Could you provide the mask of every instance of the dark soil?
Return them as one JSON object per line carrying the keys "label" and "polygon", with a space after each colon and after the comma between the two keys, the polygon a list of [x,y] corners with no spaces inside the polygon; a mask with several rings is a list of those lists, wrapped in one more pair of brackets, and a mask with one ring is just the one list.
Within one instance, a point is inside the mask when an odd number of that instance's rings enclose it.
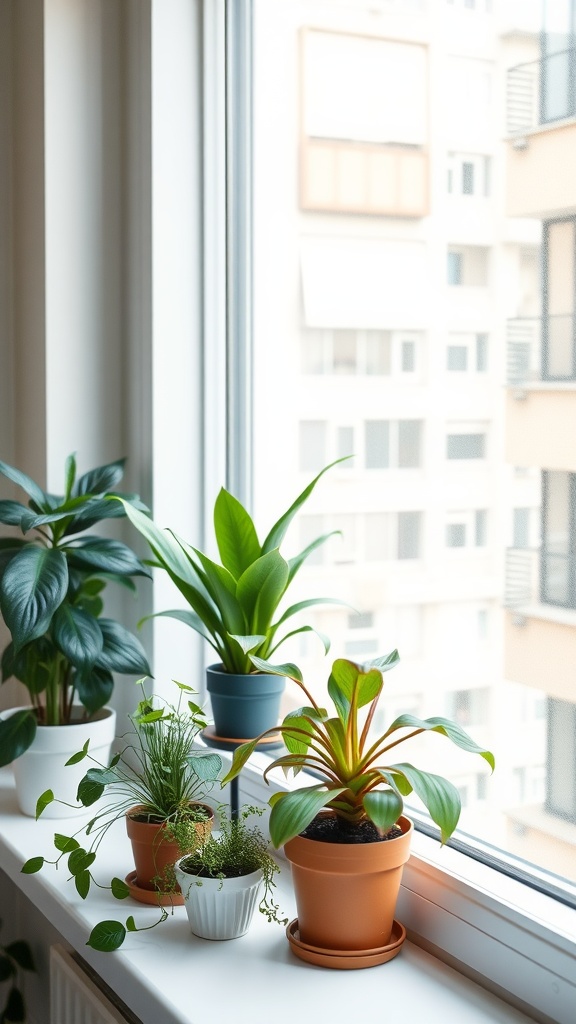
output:
{"label": "dark soil", "polygon": [[384,836],[380,833],[372,822],[366,820],[358,824],[352,824],[336,817],[328,816],[319,816],[313,820],[301,834],[303,837],[322,842],[346,844],[363,844],[386,841],[403,835],[401,828],[395,824]]}

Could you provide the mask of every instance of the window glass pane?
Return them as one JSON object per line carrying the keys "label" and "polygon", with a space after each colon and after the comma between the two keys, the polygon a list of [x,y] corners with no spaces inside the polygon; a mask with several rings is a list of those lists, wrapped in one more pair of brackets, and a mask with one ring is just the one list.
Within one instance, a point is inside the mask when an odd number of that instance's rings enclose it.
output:
{"label": "window glass pane", "polygon": [[389,421],[377,420],[375,421],[366,421],[364,425],[365,433],[365,452],[366,450],[365,463],[367,469],[375,469],[386,468],[390,465],[389,454]]}
{"label": "window glass pane", "polygon": [[366,333],[365,343],[366,359],[366,373],[372,375],[379,375],[390,374],[391,370],[391,338],[389,332],[380,332],[370,331]]}
{"label": "window glass pane", "polygon": [[479,372],[486,372],[488,368],[488,338],[486,334],[478,334],[476,337],[476,370]]}
{"label": "window glass pane", "polygon": [[449,345],[447,351],[447,368],[449,371],[462,372],[467,370],[468,355],[468,351],[466,347],[462,345]]}
{"label": "window glass pane", "polygon": [[463,257],[462,253],[454,251],[449,251],[447,255],[448,264],[447,265],[447,279],[449,285],[461,285],[463,282]]}
{"label": "window glass pane", "polygon": [[451,434],[447,436],[447,459],[479,459],[484,458],[485,452],[485,434]]}
{"label": "window glass pane", "polygon": [[356,332],[348,331],[333,331],[333,368],[335,373],[347,373],[352,374],[356,372],[357,360],[357,339]]}
{"label": "window glass pane", "polygon": [[398,464],[399,468],[418,468],[421,464],[421,430],[422,426],[421,421],[415,420],[401,420],[398,424]]}
{"label": "window glass pane", "polygon": [[475,511],[474,521],[475,535],[475,545],[478,547],[484,547],[487,543],[487,510],[482,509]]}
{"label": "window glass pane", "polygon": [[474,164],[469,161],[464,161],[462,165],[462,192],[466,195],[472,195],[474,192]]}
{"label": "window glass pane", "polygon": [[446,531],[446,543],[448,547],[464,547],[466,543],[466,527],[464,523],[453,523],[447,524]]}
{"label": "window glass pane", "polygon": [[368,562],[389,560],[392,556],[391,525],[391,513],[369,513],[364,516],[365,540],[365,557]]}
{"label": "window glass pane", "polygon": [[421,512],[398,512],[398,559],[416,559],[420,557]]}
{"label": "window glass pane", "polygon": [[[354,428],[348,426],[338,427],[337,434],[337,457],[342,458],[354,454]],[[347,468],[352,468],[354,460],[349,458],[343,465]]]}
{"label": "window glass pane", "polygon": [[299,461],[301,470],[319,470],[327,461],[327,423],[322,421],[304,421],[299,424],[299,432],[300,454]]}
{"label": "window glass pane", "polygon": [[401,352],[402,358],[402,372],[414,372],[416,359],[416,349],[414,341],[404,340],[402,343],[402,348]]}
{"label": "window glass pane", "polygon": [[518,548],[529,548],[529,543],[530,508],[517,508],[513,510],[513,547]]}

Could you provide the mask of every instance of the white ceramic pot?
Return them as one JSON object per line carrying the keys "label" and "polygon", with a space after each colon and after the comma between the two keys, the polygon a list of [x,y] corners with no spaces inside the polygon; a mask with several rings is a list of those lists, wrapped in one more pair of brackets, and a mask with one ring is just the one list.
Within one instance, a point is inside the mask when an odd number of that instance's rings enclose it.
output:
{"label": "white ceramic pot", "polygon": [[[66,761],[90,740],[89,750],[92,756],[105,765],[109,764],[110,752],[115,735],[116,713],[112,708],[102,708],[93,721],[61,726],[39,726],[31,747],[12,764],[19,807],[24,814],[34,817],[39,796],[49,788],[59,800],[75,804],[78,786],[91,764],[86,758],[76,765],[66,767]],[[47,806],[42,817],[61,818],[74,816],[79,811],[57,803]],[[23,708],[14,708],[2,713],[4,717]]]}
{"label": "white ceramic pot", "polygon": [[192,932],[199,937],[214,940],[223,940],[236,938],[246,933],[250,925],[258,901],[262,875],[261,869],[244,876],[220,879],[200,878],[183,871],[178,861],[175,865],[176,877],[184,897],[186,910]]}

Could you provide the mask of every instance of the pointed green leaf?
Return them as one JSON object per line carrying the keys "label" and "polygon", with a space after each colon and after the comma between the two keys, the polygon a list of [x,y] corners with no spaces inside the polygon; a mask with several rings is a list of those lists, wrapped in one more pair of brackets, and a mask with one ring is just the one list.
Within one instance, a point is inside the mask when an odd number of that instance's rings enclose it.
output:
{"label": "pointed green leaf", "polygon": [[[220,785],[223,787],[240,773],[241,770],[252,755],[261,737],[258,737],[243,744],[237,748],[234,752],[231,768],[222,780]],[[277,730],[269,730],[270,733]]]}
{"label": "pointed green leaf", "polygon": [[80,848],[79,842],[73,837],[69,837],[62,834],[56,833],[54,837],[54,844],[57,850],[64,853],[69,853]]}
{"label": "pointed green leaf", "polygon": [[388,654],[388,655],[372,660],[364,666],[365,671],[372,669],[377,669],[383,672],[388,671],[396,666],[399,663],[400,659],[397,649]]}
{"label": "pointed green leaf", "polygon": [[185,609],[175,609],[152,614],[141,619],[138,624],[139,628],[145,622],[151,619],[159,617],[167,617],[184,623],[192,628],[211,644],[215,648],[213,636],[207,629],[204,623],[196,612]]}
{"label": "pointed green leaf", "polygon": [[120,498],[110,500],[111,505],[120,503],[130,521],[148,542],[156,558],[163,568],[168,569],[178,577],[190,584],[196,585],[196,575],[191,568],[189,562],[175,536],[169,531],[158,528],[151,518],[125,500]]}
{"label": "pointed green leaf", "polygon": [[96,853],[92,851],[85,851],[81,847],[72,851],[68,858],[68,868],[71,874],[75,876],[87,870],[92,864],[96,858]]}
{"label": "pointed green leaf", "polygon": [[35,815],[37,821],[47,806],[54,802],[55,799],[53,790],[49,789],[44,791],[38,799],[36,804]]}
{"label": "pointed green leaf", "polygon": [[261,646],[266,640],[266,636],[262,634],[257,635],[245,636],[235,635],[229,634],[230,639],[236,642],[242,650],[244,654],[247,654]]}
{"label": "pointed green leaf", "polygon": [[302,683],[302,674],[298,666],[292,663],[287,663],[275,665],[264,659],[251,655],[250,660],[259,671],[263,673],[268,673],[291,678]]}
{"label": "pointed green leaf", "polygon": [[7,999],[3,1016],[3,1021],[7,1024],[25,1024],[26,1018],[26,1011],[23,996],[19,989],[14,985],[10,990]]}
{"label": "pointed green leaf", "polygon": [[29,511],[26,506],[16,501],[8,500],[0,500],[0,522],[6,525],[13,525],[20,526],[22,516]]}
{"label": "pointed green leaf", "polygon": [[383,685],[383,678],[380,671],[374,669],[364,673],[357,664],[345,659],[338,659],[334,661],[328,683],[328,692],[343,722],[347,721],[352,701],[355,696],[357,709],[372,702],[381,692]]}
{"label": "pointed green leaf", "polygon": [[22,969],[28,971],[33,971],[36,969],[32,953],[29,945],[26,941],[20,940],[16,940],[4,948],[6,952],[18,965]]}
{"label": "pointed green leaf", "polygon": [[98,621],[82,609],[65,602],[55,611],[52,622],[52,636],[57,646],[71,663],[79,669],[89,669],[99,660],[103,647],[103,635]]}
{"label": "pointed green leaf", "polygon": [[335,787],[327,791],[325,787],[314,786],[305,789],[281,794],[282,798],[277,800],[272,808],[269,824],[270,835],[274,846],[278,848],[304,830],[317,814],[328,802],[344,792],[345,787]]}
{"label": "pointed green leaf", "polygon": [[105,787],[100,783],[92,781],[84,776],[79,785],[77,793],[77,799],[83,806],[88,807],[95,803],[103,794]]}
{"label": "pointed green leaf", "polygon": [[295,712],[285,716],[282,725],[282,738],[288,750],[294,754],[304,754],[308,749],[315,730],[313,723],[306,717]]}
{"label": "pointed green leaf", "polygon": [[191,754],[185,759],[197,777],[204,782],[211,782],[216,780],[222,768],[222,760],[220,756],[212,752],[206,753],[200,752]]}
{"label": "pointed green leaf", "polygon": [[94,927],[86,944],[96,950],[104,952],[112,952],[119,948],[122,944],[126,935],[126,929],[120,922],[114,921],[103,921]]}
{"label": "pointed green leaf", "polygon": [[29,477],[21,471],[5,463],[0,461],[0,473],[8,479],[20,487],[41,507],[45,504],[47,496],[45,492]]}
{"label": "pointed green leaf", "polygon": [[222,487],[216,500],[214,508],[214,530],[220,556],[223,565],[237,581],[250,565],[258,559],[262,553],[254,525],[249,513],[234,496]]}
{"label": "pointed green leaf", "polygon": [[98,622],[103,640],[103,646],[96,660],[96,666],[121,673],[151,675],[151,669],[141,642],[123,626],[114,620],[101,617]]}
{"label": "pointed green leaf", "polygon": [[313,598],[298,602],[286,609],[277,621],[276,626],[283,624],[289,618],[307,608],[315,606],[332,604],[334,605],[350,607],[347,603],[337,599],[325,598]]}
{"label": "pointed green leaf", "polygon": [[87,669],[77,671],[74,678],[78,699],[91,715],[108,703],[113,691],[114,681],[110,671],[96,666]]}
{"label": "pointed green leaf", "polygon": [[88,751],[90,740],[87,740],[83,747],[81,751],[78,752],[73,755],[65,762],[65,766],[70,766],[78,763],[82,761],[88,755]]}
{"label": "pointed green leaf", "polygon": [[65,464],[65,500],[69,500],[71,496],[76,476],[76,458],[74,452],[67,457]]}
{"label": "pointed green leaf", "polygon": [[20,710],[0,718],[0,767],[4,767],[22,755],[31,745],[36,734],[37,724],[34,714],[28,710]]}
{"label": "pointed green leaf", "polygon": [[82,899],[86,899],[90,889],[91,881],[90,871],[86,870],[82,870],[75,873],[74,878],[75,886],[78,893]]}
{"label": "pointed green leaf", "polygon": [[393,826],[402,813],[403,803],[398,794],[392,790],[374,790],[364,795],[363,805],[369,818],[379,830],[383,833]]}
{"label": "pointed green leaf", "polygon": [[262,546],[262,552],[265,553],[280,546],[290,524],[296,514],[311,494],[317,483],[328,470],[339,463],[345,461],[349,456],[334,461],[324,468],[311,482],[297,498],[290,507],[280,518],[272,528]]}
{"label": "pointed green leaf", "polygon": [[493,770],[495,766],[494,755],[489,751],[476,744],[472,739],[457,723],[442,717],[433,717],[423,720],[409,714],[403,714],[392,723],[382,738],[385,739],[399,729],[406,728],[437,732],[447,737],[456,745],[466,751],[478,754],[485,759]]}
{"label": "pointed green leaf", "polygon": [[100,494],[111,491],[122,478],[126,460],[123,458],[114,462],[100,466],[92,470],[87,472],[80,477],[73,488],[73,495],[78,496],[92,494]]}
{"label": "pointed green leaf", "polygon": [[11,633],[16,653],[26,644],[42,635],[49,627],[53,614],[65,598],[68,584],[68,570],[65,556],[57,550],[29,546],[22,548],[10,561],[3,575],[0,585],[0,608],[5,622]]}
{"label": "pointed green leaf", "polygon": [[42,857],[38,856],[29,859],[25,863],[21,869],[21,872],[27,874],[31,874],[39,872],[42,868],[46,860]]}
{"label": "pointed green leaf", "polygon": [[427,808],[432,820],[440,827],[442,844],[448,840],[457,826],[460,814],[461,804],[459,792],[451,782],[435,774],[421,771],[410,764],[402,763],[389,766],[391,771],[404,776],[408,781],[417,795]]}
{"label": "pointed green leaf", "polygon": [[202,581],[208,593],[217,607],[225,630],[232,634],[243,634],[247,633],[248,620],[245,616],[239,597],[237,599],[238,586],[232,574],[226,569],[210,559],[200,551],[193,549],[201,565],[203,572],[201,576]]}
{"label": "pointed green leaf", "polygon": [[135,920],[133,916],[129,916],[126,921],[126,927],[128,932],[135,932],[139,930],[136,925]]}
{"label": "pointed green leaf", "polygon": [[151,573],[148,567],[143,564],[130,547],[125,544],[115,540],[93,537],[86,537],[65,549],[67,553],[70,564],[82,568],[91,568],[121,575],[140,575],[151,577]]}
{"label": "pointed green leaf", "polygon": [[[249,628],[247,631],[255,634],[266,633],[286,588],[288,580],[288,565],[277,549],[273,549],[254,562],[244,573],[238,581],[237,588],[237,597],[246,617]],[[240,630],[231,630],[231,632],[243,632]]]}
{"label": "pointed green leaf", "polygon": [[[292,557],[288,562],[289,568],[289,582],[292,581],[302,565],[315,550],[333,536],[342,534],[340,530],[334,530],[320,536],[313,541],[301,552],[296,556]],[[333,603],[341,603],[336,601]]]}
{"label": "pointed green leaf", "polygon": [[113,897],[119,900],[122,900],[130,896],[130,889],[126,883],[117,877],[114,877],[111,881],[111,890]]}

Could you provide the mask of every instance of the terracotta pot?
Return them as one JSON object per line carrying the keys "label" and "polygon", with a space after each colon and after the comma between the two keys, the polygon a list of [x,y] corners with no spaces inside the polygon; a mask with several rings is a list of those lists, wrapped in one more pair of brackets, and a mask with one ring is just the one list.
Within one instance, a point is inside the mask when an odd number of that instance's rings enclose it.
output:
{"label": "terracotta pot", "polygon": [[389,944],[403,868],[408,859],[413,825],[409,819],[401,817],[398,823],[404,834],[388,841],[364,844],[340,844],[316,841],[299,836],[285,844],[285,853],[292,866],[292,874],[297,906],[299,935],[302,941],[316,948],[353,951],[381,948]]}
{"label": "terracotta pot", "polygon": [[[162,886],[153,882],[166,877],[166,888],[169,892],[175,886],[169,870],[180,857],[191,850],[183,850],[168,836],[164,824],[157,824],[136,820],[134,816],[145,809],[139,805],[130,809],[126,814],[126,823],[127,833],[131,841],[136,873],[134,889],[137,898],[137,889],[152,891],[162,891]],[[206,809],[210,817],[208,821],[196,823],[196,832],[200,840],[212,829],[214,813],[208,805],[199,802],[196,806]]]}

